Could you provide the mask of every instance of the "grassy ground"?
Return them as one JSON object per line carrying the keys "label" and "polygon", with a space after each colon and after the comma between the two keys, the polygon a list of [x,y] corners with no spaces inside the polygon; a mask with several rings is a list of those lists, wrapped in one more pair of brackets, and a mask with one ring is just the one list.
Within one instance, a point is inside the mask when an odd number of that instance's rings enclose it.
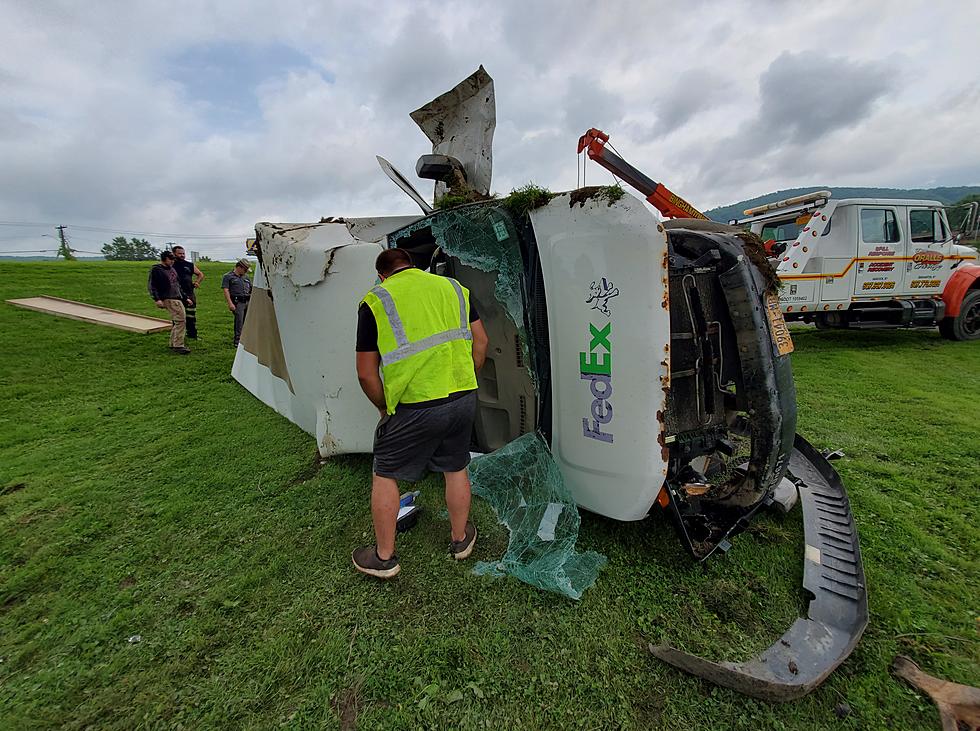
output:
{"label": "grassy ground", "polygon": [[[931,673],[980,685],[979,459],[980,345],[942,342],[936,332],[795,332],[801,432],[819,447],[844,448],[848,458],[836,463],[849,490],[861,537],[870,592],[871,625],[853,655],[818,691],[794,704],[771,706],[680,674],[647,655],[645,643],[665,641],[716,659],[744,659],[774,641],[801,608],[802,536],[798,510],[784,519],[765,517],[704,569],[691,563],[662,517],[625,525],[584,514],[580,545],[607,554],[610,563],[579,604],[511,581],[478,577],[448,558],[440,489],[431,479],[422,490],[428,517],[401,542],[402,576],[382,585],[352,572],[348,552],[370,537],[367,457],[316,463],[312,439],[260,404],[231,379],[231,318],[219,299],[220,265],[207,265],[199,312],[203,338],[186,359],[167,352],[165,334],[141,336],[0,305],[0,728],[267,727],[417,728],[938,728],[936,710],[887,672],[895,653],[908,654]],[[0,263],[0,299],[46,293],[159,316],[145,293],[145,264]],[[474,513],[483,533],[475,559],[501,556],[507,535],[478,500]]]}

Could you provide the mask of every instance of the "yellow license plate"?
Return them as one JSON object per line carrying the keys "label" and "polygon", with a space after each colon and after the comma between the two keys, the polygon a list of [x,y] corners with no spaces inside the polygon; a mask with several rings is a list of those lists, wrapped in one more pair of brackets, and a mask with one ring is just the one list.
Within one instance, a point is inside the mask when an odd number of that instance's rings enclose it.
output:
{"label": "yellow license plate", "polygon": [[779,354],[780,355],[786,355],[794,351],[794,347],[790,333],[781,310],[778,295],[774,293],[768,293],[766,296],[766,310],[770,325],[771,336]]}

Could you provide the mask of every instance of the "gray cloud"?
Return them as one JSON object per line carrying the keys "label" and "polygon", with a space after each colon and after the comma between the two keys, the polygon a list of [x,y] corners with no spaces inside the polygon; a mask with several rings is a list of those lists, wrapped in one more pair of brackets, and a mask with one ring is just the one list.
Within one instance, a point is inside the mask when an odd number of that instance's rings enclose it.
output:
{"label": "gray cloud", "polygon": [[568,87],[561,104],[566,129],[577,136],[593,126],[602,129],[615,129],[621,120],[627,104],[621,95],[608,91],[597,80],[581,75],[575,75],[568,81]]}
{"label": "gray cloud", "polygon": [[894,72],[883,63],[861,63],[812,51],[794,54],[785,52],[776,58],[759,80],[761,104],[754,133],[801,143],[816,140],[834,130],[856,124],[870,114],[875,103],[891,91],[897,81]]}
{"label": "gray cloud", "polygon": [[[912,3],[899,14],[874,13],[849,0],[826,0],[804,17],[785,4],[743,0],[737,3],[591,2],[534,3],[505,0],[481,5],[453,0],[382,4],[377,9],[354,3],[295,0],[198,3],[178,0],[171,4],[0,3],[0,21],[8,32],[0,54],[0,220],[50,221],[153,231],[247,234],[256,220],[310,220],[322,215],[354,215],[413,212],[413,206],[378,171],[373,155],[382,153],[411,178],[417,156],[430,146],[407,114],[484,64],[495,80],[498,118],[493,189],[504,193],[530,179],[557,190],[575,185],[574,143],[585,128],[596,125],[608,132],[627,159],[702,207],[800,183],[808,175],[833,183],[843,176],[882,186],[928,180],[963,183],[980,181],[980,153],[971,139],[980,111],[975,78],[980,49],[973,41],[980,8],[957,7],[961,23],[938,27],[934,3]],[[272,64],[233,92],[259,101],[238,111],[255,115],[243,125],[215,124],[213,106],[221,101],[172,81],[172,59],[197,46],[236,48],[248,44],[287,48],[311,60],[311,69]],[[920,41],[895,52],[893,39],[913,25]],[[734,30],[749,16],[758,19],[750,42]],[[4,229],[0,250],[25,248]],[[589,181],[608,180],[606,173],[589,170]],[[821,32],[808,32],[803,25],[818,22]],[[813,141],[821,141],[820,155],[812,155]]]}
{"label": "gray cloud", "polygon": [[667,135],[683,126],[696,117],[698,113],[725,103],[723,92],[726,86],[726,80],[720,74],[704,68],[684,70],[662,93],[658,93],[653,103],[653,107],[656,113],[656,122],[653,126],[653,132],[658,137]]}
{"label": "gray cloud", "polygon": [[816,161],[812,155],[800,153],[836,132],[855,127],[872,115],[877,105],[889,95],[897,83],[895,72],[881,63],[859,62],[814,51],[797,53],[782,52],[758,78],[759,105],[755,114],[736,127],[734,134],[722,137],[706,147],[712,154],[701,162],[698,179],[701,184],[725,185],[768,178],[776,173],[791,176],[813,171]]}

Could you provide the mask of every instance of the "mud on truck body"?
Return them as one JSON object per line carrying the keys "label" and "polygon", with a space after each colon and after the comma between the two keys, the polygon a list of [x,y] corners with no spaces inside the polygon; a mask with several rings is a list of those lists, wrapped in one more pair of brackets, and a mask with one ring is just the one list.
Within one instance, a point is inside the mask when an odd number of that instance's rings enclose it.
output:
{"label": "mud on truck body", "polygon": [[[836,200],[825,190],[747,210],[747,217],[731,223],[748,228],[769,244],[781,282],[780,303],[787,321],[814,322],[818,327],[855,328],[939,327],[941,334],[948,339],[971,340],[980,338],[980,272],[977,250],[957,243],[960,237],[951,232],[945,206],[934,200],[852,198]],[[976,203],[966,214],[965,227],[976,221]]]}

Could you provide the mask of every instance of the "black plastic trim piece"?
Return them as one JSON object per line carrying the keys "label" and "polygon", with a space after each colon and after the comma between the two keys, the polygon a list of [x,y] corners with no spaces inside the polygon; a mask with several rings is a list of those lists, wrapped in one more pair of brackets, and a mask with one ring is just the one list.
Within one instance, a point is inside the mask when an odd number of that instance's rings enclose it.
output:
{"label": "black plastic trim piece", "polygon": [[803,588],[812,596],[805,619],[800,617],[779,640],[757,657],[744,663],[713,662],[666,645],[649,646],[650,652],[660,659],[682,670],[715,683],[766,701],[783,702],[801,698],[819,685],[849,656],[865,630],[868,620],[868,600],[857,530],[842,481],[830,463],[801,436],[796,435],[787,473],[798,486],[803,515],[805,544]]}

